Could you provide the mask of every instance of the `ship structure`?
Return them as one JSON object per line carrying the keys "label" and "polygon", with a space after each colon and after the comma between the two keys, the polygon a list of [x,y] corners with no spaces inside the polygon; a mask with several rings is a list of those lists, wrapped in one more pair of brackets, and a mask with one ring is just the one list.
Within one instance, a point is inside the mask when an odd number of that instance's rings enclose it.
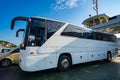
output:
{"label": "ship structure", "polygon": [[93,8],[96,13],[96,15],[94,16],[89,15],[90,17],[84,20],[82,23],[85,27],[90,28],[94,30],[97,30],[103,32],[109,32],[115,34],[116,34],[120,33],[120,15],[116,15],[112,17],[111,17],[106,14],[99,14],[98,11],[99,13],[98,8],[98,0],[92,0],[93,5],[94,7]]}
{"label": "ship structure", "polygon": [[99,14],[88,18],[84,20],[82,24],[86,27],[93,29],[93,30],[97,30],[103,32],[107,32],[114,33],[115,34],[120,33],[120,15],[118,15],[111,17],[106,14]]}

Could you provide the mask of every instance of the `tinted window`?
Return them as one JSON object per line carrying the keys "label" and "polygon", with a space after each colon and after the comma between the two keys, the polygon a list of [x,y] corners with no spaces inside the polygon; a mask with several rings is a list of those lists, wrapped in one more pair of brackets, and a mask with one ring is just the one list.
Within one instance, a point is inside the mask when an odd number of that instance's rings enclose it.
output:
{"label": "tinted window", "polygon": [[31,21],[31,26],[44,27],[45,27],[45,20],[43,19],[32,18]]}
{"label": "tinted window", "polygon": [[69,24],[64,30],[61,34],[62,35],[70,36],[77,37],[83,37],[82,30],[80,27],[72,25]]}
{"label": "tinted window", "polygon": [[64,24],[64,23],[56,21],[48,20],[47,21],[47,38],[51,37],[54,33],[60,29]]}
{"label": "tinted window", "polygon": [[94,34],[91,32],[84,32],[83,34],[83,38],[90,39],[95,39]]}
{"label": "tinted window", "polygon": [[28,38],[27,42],[28,40],[28,45],[26,46],[41,46],[44,42],[45,41],[44,37],[45,29],[40,27],[30,27],[30,30]]}
{"label": "tinted window", "polygon": [[109,41],[116,42],[117,40],[116,36],[112,35],[109,35]]}
{"label": "tinted window", "polygon": [[64,25],[64,23],[55,21],[49,20],[47,20],[47,31],[48,33],[57,31],[59,29]]}
{"label": "tinted window", "polygon": [[[60,22],[51,20],[46,20],[48,19],[44,20],[46,19],[36,18],[31,18],[31,26],[34,27],[39,27],[43,28],[47,27],[47,39],[52,36],[55,32],[61,28],[65,23]],[[33,30],[30,31],[33,33],[33,36],[36,31],[34,28]],[[42,34],[43,34],[43,33],[42,32]]]}
{"label": "tinted window", "polygon": [[114,35],[103,33],[98,32],[94,32],[93,35],[94,35],[94,39],[104,41],[116,42],[116,37]]}
{"label": "tinted window", "polygon": [[2,48],[1,53],[5,53],[10,51],[10,49],[3,49]]}
{"label": "tinted window", "polygon": [[74,32],[81,33],[82,31],[82,29],[80,27],[69,24],[64,30],[63,32]]}
{"label": "tinted window", "polygon": [[68,25],[61,34],[61,35],[70,36],[82,38],[96,40],[105,41],[116,42],[116,37],[113,35],[105,33],[98,32],[90,31],[87,32],[85,31],[81,28],[76,26],[70,25]]}
{"label": "tinted window", "polygon": [[27,46],[41,46],[46,40],[47,39],[49,38],[58,30],[64,25],[64,23],[56,21],[44,19],[38,18],[31,18],[31,24],[29,30],[27,44]]}

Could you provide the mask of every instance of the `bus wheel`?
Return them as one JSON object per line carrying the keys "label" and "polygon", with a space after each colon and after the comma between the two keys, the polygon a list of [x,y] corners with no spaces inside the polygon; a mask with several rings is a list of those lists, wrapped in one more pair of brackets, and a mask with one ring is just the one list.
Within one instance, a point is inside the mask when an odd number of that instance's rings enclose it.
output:
{"label": "bus wheel", "polygon": [[60,56],[58,63],[58,65],[57,69],[62,72],[69,70],[72,64],[70,57],[65,55],[61,55],[63,56]]}
{"label": "bus wheel", "polygon": [[12,61],[10,59],[6,58],[2,60],[1,59],[0,66],[4,68],[5,67],[9,67],[12,63]]}
{"label": "bus wheel", "polygon": [[110,52],[107,53],[107,57],[106,61],[109,62],[112,60],[112,56]]}

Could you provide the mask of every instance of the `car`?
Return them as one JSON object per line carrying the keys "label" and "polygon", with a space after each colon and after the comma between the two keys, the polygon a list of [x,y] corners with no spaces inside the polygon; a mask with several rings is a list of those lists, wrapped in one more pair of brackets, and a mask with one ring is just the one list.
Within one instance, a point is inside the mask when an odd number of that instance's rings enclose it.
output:
{"label": "car", "polygon": [[19,54],[20,49],[18,48],[4,48],[6,49],[2,49],[0,53],[0,66],[3,67],[8,67],[12,65],[13,64],[18,64],[18,60]]}
{"label": "car", "polygon": [[9,54],[11,54],[9,53],[15,49],[13,48],[2,48],[0,51],[0,59],[4,58],[4,56],[7,56]]}

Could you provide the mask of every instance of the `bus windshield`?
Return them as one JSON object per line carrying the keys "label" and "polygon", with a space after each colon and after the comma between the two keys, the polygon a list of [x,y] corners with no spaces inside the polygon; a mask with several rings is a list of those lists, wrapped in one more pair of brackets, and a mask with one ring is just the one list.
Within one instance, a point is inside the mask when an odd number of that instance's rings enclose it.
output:
{"label": "bus windshield", "polygon": [[45,28],[37,27],[30,27],[30,31],[28,35],[28,45],[26,46],[41,46],[44,42],[45,41],[44,36]]}
{"label": "bus windshield", "polygon": [[45,19],[39,19],[31,18],[31,21],[28,27],[27,35],[26,38],[27,38],[26,41],[26,46],[40,46],[44,43],[45,39],[45,27],[46,29],[45,23]]}
{"label": "bus windshield", "polygon": [[46,19],[37,17],[32,17],[28,18],[24,17],[16,17],[12,20],[11,27],[11,28],[13,31],[16,21],[18,21],[18,20],[27,22],[27,24],[26,28],[22,28],[17,31],[16,33],[16,37],[17,37],[19,32],[22,31],[24,31],[24,37],[23,41],[20,46],[22,48],[20,49],[25,49],[26,46],[42,46],[43,43],[48,39],[58,30],[62,27],[65,23],[53,20]]}
{"label": "bus windshield", "polygon": [[26,32],[28,32],[27,35],[28,33],[27,37],[26,46],[42,46],[43,43],[48,39],[59,29],[64,25],[64,23],[56,21],[43,19],[41,18],[31,18],[30,26],[28,26],[29,28],[30,29]]}

